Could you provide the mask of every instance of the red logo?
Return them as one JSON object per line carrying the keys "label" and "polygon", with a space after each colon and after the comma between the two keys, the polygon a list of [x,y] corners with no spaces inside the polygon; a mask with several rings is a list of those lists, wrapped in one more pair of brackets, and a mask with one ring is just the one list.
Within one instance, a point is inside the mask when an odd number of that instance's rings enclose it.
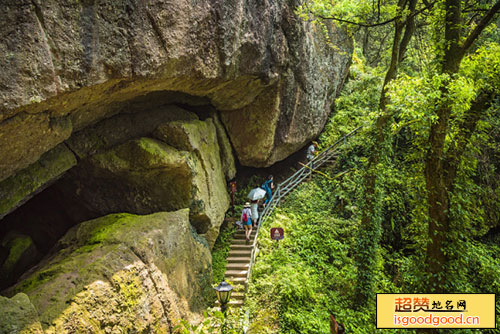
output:
{"label": "red logo", "polygon": [[280,240],[284,239],[284,232],[283,228],[271,228],[271,239],[274,240]]}

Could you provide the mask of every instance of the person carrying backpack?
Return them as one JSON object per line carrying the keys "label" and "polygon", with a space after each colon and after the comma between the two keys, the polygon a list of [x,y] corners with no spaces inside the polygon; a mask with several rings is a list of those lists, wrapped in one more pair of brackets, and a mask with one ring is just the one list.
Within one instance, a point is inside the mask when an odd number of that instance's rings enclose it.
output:
{"label": "person carrying backpack", "polygon": [[266,199],[264,202],[264,206],[271,200],[272,196],[272,189],[274,189],[273,176],[271,175],[269,175],[266,181],[262,184],[261,188],[265,190],[266,192]]}
{"label": "person carrying backpack", "polygon": [[244,206],[241,216],[241,222],[243,223],[245,230],[245,238],[247,243],[249,242],[251,233],[252,231],[252,223],[251,218],[252,216],[250,207],[250,203],[246,202]]}

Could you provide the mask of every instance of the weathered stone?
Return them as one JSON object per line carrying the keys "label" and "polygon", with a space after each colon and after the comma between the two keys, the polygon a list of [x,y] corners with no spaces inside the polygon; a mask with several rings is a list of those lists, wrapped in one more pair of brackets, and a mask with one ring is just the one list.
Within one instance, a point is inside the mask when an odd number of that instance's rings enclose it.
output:
{"label": "weathered stone", "polygon": [[174,212],[164,212],[146,216],[138,216],[127,214],[114,214],[83,223],[69,231],[59,244],[60,251],[40,265],[38,269],[10,291],[25,291],[38,311],[41,323],[47,334],[135,332],[133,333],[171,333],[176,320],[180,318],[191,318],[205,306],[204,297],[205,290],[210,289],[211,260],[208,248],[191,229],[189,222],[189,213],[187,209]]}
{"label": "weathered stone", "polygon": [[72,152],[63,144],[61,144],[43,155],[39,160],[30,166],[5,180],[0,183],[0,219],[24,203],[37,193],[45,188],[76,164],[76,159]]}
{"label": "weathered stone", "polygon": [[142,138],[127,142],[107,151],[93,155],[84,160],[64,177],[63,184],[58,186],[68,197],[77,198],[80,204],[85,206],[97,216],[115,212],[129,212],[139,214],[148,214],[160,211],[169,211],[184,208],[190,208],[191,220],[197,231],[205,236],[211,246],[215,241],[229,203],[223,171],[221,166],[219,149],[215,127],[211,118],[205,121],[195,120],[164,123],[155,133],[164,142],[149,138]]}
{"label": "weathered stone", "polygon": [[42,256],[38,251],[32,240],[29,236],[11,232],[4,237],[1,243],[1,246],[8,251],[8,255],[3,263],[0,263],[0,289],[5,288],[14,283],[17,278],[40,260]]}
{"label": "weathered stone", "polygon": [[228,181],[232,179],[236,176],[236,171],[235,160],[233,154],[233,150],[226,131],[217,113],[213,113],[212,117],[217,133],[217,139],[219,144],[220,152],[220,159],[222,164],[222,168],[225,176]]}
{"label": "weathered stone", "polygon": [[236,152],[237,152],[239,162],[244,165],[259,166],[264,166],[270,155],[274,146],[276,125],[280,116],[278,86],[274,86],[259,96],[252,104],[237,111],[225,112],[221,113],[221,117],[227,129]]}
{"label": "weathered stone", "polygon": [[191,207],[191,190],[193,179],[193,175],[190,164],[190,154],[185,151],[180,151],[160,141],[149,138],[141,138],[136,140],[129,141],[112,149],[92,156],[82,162],[65,176],[64,181],[68,181],[67,191],[80,198],[82,204],[86,205],[99,215],[115,212],[132,212],[138,214],[148,214],[159,211],[168,211]]}
{"label": "weathered stone", "polygon": [[181,150],[193,152],[191,162],[193,173],[191,215],[192,222],[199,232],[204,234],[209,244],[213,246],[224,218],[225,213],[229,206],[229,199],[223,170],[220,158],[221,154],[219,147],[216,130],[213,119],[209,118],[204,121],[178,121],[166,123],[159,126],[155,133],[157,138]]}
{"label": "weathered stone", "polygon": [[85,129],[74,134],[67,140],[66,145],[61,144],[46,153],[36,162],[0,183],[0,219],[19,207],[35,195],[49,186],[77,163],[77,158],[82,159],[89,155],[112,147],[131,139],[145,136],[153,132],[159,124],[174,120],[194,120],[199,119],[195,114],[173,105],[167,105],[156,109],[128,114],[121,114],[101,122],[96,125]]}
{"label": "weathered stone", "polygon": [[158,125],[169,121],[180,120],[198,120],[198,116],[193,113],[174,105],[165,105],[154,109],[132,113],[120,114],[100,122],[94,126],[85,128],[85,129],[74,134],[67,140],[67,144],[79,158],[84,158],[89,155],[111,148],[128,140],[148,136],[156,129]]}
{"label": "weathered stone", "polygon": [[[220,1],[209,0],[195,1],[98,1],[62,2],[58,0],[5,0],[0,9],[0,55],[0,65],[3,69],[0,77],[0,181],[33,163],[45,152],[68,138],[72,131],[78,131],[103,119],[128,110],[131,101],[158,92],[182,92],[194,97],[203,97],[219,110],[227,111],[245,109],[252,113],[251,120],[267,118],[266,113],[274,114],[275,102],[279,101],[279,120],[269,132],[262,147],[269,147],[269,134],[276,133],[270,152],[257,152],[257,156],[248,156],[239,145],[235,147],[240,159],[251,161],[254,166],[268,165],[284,157],[319,133],[330,110],[330,104],[344,78],[352,47],[350,40],[340,31],[330,30],[330,40],[335,47],[330,47],[320,28],[309,22],[303,22],[293,13],[298,2],[273,1],[249,2],[240,0]],[[267,91],[269,87],[280,87],[273,97]],[[229,132],[232,139],[241,134]],[[157,106],[166,103],[155,99]]]}
{"label": "weathered stone", "polygon": [[44,334],[42,327],[39,321],[37,312],[26,294],[22,293],[19,293],[10,299],[5,297],[0,296],[0,313],[1,317],[0,326],[0,334]]}

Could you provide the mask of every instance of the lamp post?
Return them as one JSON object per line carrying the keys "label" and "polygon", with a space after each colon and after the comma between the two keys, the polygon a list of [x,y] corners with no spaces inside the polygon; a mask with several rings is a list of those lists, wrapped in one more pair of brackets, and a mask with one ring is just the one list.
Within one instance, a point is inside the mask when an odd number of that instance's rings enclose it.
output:
{"label": "lamp post", "polygon": [[214,288],[215,292],[216,290],[217,298],[221,306],[221,311],[225,314],[227,306],[228,301],[229,302],[233,288],[230,284],[228,284],[223,278],[223,281],[216,287]]}
{"label": "lamp post", "polygon": [[217,296],[217,298],[221,306],[221,310],[224,316],[223,322],[221,330],[221,334],[226,332],[226,315],[227,305],[230,299],[233,288],[232,286],[225,281],[224,277],[223,280],[218,286],[214,288],[216,292]]}

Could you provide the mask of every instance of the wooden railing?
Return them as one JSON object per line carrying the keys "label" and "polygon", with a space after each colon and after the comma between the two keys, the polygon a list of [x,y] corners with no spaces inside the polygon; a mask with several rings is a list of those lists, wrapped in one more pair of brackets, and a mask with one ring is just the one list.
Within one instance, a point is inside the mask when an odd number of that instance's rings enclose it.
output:
{"label": "wooden railing", "polygon": [[341,138],[324,150],[318,154],[315,158],[311,160],[305,165],[284,181],[278,184],[270,200],[262,212],[259,218],[255,237],[253,243],[251,258],[247,275],[247,281],[249,284],[251,277],[251,273],[257,251],[257,242],[260,228],[265,221],[270,217],[274,210],[281,200],[303,181],[310,176],[314,169],[316,169],[333,160],[338,152],[339,145],[345,143],[346,139],[357,133],[362,126],[355,129]]}

